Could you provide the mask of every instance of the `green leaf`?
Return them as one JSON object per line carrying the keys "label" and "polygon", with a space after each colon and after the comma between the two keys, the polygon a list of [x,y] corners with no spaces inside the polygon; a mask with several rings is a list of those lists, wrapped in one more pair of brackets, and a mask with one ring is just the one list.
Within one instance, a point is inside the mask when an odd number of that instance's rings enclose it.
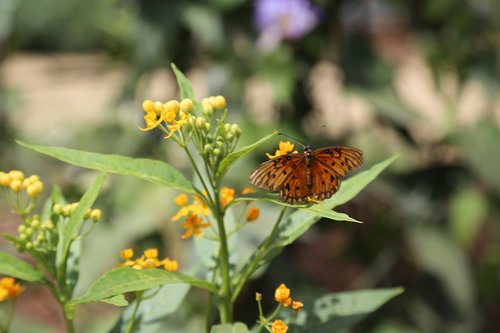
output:
{"label": "green leaf", "polygon": [[184,284],[164,284],[158,291],[156,288],[145,292],[136,312],[134,314],[134,309],[136,305],[135,301],[124,311],[117,322],[108,333],[118,333],[125,332],[130,318],[135,314],[134,328],[134,332],[160,332],[165,323],[166,319],[177,310],[187,295],[192,285]]}
{"label": "green leaf", "polygon": [[117,306],[128,306],[129,304],[127,300],[125,298],[123,294],[120,294],[104,299],[101,300],[102,302]]}
{"label": "green leaf", "polygon": [[171,63],[171,67],[176,77],[176,78],[180,91],[181,100],[182,99],[188,98],[194,101],[196,100],[195,94],[190,82],[189,81],[185,76],[177,67],[174,63]]}
{"label": "green leaf", "polygon": [[228,324],[216,325],[211,328],[210,333],[250,333],[249,329],[247,327],[244,323],[238,322],[232,324]]}
{"label": "green leaf", "polygon": [[396,288],[373,289],[327,294],[311,302],[305,302],[304,310],[300,314],[291,332],[342,332],[349,328],[361,320],[369,314],[375,311],[388,301],[403,292],[403,288],[400,287]]}
{"label": "green leaf", "polygon": [[0,252],[0,273],[8,276],[12,276],[16,278],[31,282],[41,282],[44,278],[43,274],[25,262],[4,252]]}
{"label": "green leaf", "polygon": [[58,241],[63,243],[57,248],[56,265],[59,269],[66,264],[65,260],[68,259],[67,254],[72,241],[77,234],[81,222],[83,221],[86,211],[90,208],[97,198],[100,189],[105,179],[105,173],[101,172],[94,182],[84,194],[79,202],[78,206],[72,214],[67,222],[64,226],[62,232],[62,238]]}
{"label": "green leaf", "polygon": [[208,290],[212,292],[216,292],[216,287],[212,284],[206,281],[193,278],[183,274],[154,268],[148,269],[138,270],[128,267],[120,267],[109,271],[91,285],[85,295],[74,299],[70,303],[73,305],[98,301],[123,293],[135,291],[145,290],[167,284],[172,284],[185,283]]}
{"label": "green leaf", "polygon": [[275,130],[274,132],[262,138],[256,142],[252,144],[246,146],[239,150],[240,151],[233,152],[224,157],[220,164],[218,168],[216,177],[219,179],[226,173],[229,167],[233,164],[239,159],[249,153],[257,147],[262,144],[269,140],[279,133]]}
{"label": "green leaf", "polygon": [[136,177],[156,184],[181,190],[189,193],[196,194],[192,185],[178,170],[163,162],[155,160],[140,158],[132,158],[118,155],[94,153],[85,151],[65,148],[36,145],[25,143],[20,141],[16,141],[19,145],[40,153],[51,156],[62,161],[78,166],[110,173],[118,174]]}
{"label": "green leaf", "polygon": [[6,233],[0,233],[0,237],[4,238],[5,239],[11,243],[11,244],[15,246],[17,243],[18,239],[14,236],[10,234]]}

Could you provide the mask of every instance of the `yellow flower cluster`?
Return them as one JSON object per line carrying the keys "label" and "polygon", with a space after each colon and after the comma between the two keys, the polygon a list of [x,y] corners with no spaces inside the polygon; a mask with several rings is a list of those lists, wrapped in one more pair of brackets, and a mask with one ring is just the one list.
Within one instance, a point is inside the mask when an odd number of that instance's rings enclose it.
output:
{"label": "yellow flower cluster", "polygon": [[[181,225],[186,230],[182,237],[184,239],[189,238],[193,235],[199,237],[203,235],[201,229],[209,227],[211,223],[203,222],[203,216],[209,216],[210,212],[209,209],[203,199],[195,195],[194,194],[191,203],[189,203],[189,197],[185,194],[181,194],[174,199],[175,204],[181,207],[177,213],[171,219],[173,222],[185,217],[185,219]],[[222,187],[220,191],[220,205],[223,210],[235,197],[235,190],[228,187]],[[258,211],[256,216],[256,212],[252,212],[250,217],[256,219],[258,216]],[[203,194],[206,195],[205,191]]]}
{"label": "yellow flower cluster", "polygon": [[30,198],[36,198],[43,190],[43,184],[37,175],[32,175],[26,178],[22,171],[18,170],[12,170],[8,172],[0,172],[0,187],[8,188],[15,193],[19,193],[24,189]]}
{"label": "yellow flower cluster", "polygon": [[226,107],[226,101],[224,97],[224,96],[219,95],[217,96],[211,96],[207,98],[203,98],[201,102],[203,113],[209,117],[211,116],[214,110],[224,110]]}
{"label": "yellow flower cluster", "polygon": [[274,155],[272,155],[268,153],[266,153],[266,156],[270,159],[280,156],[285,155],[291,152],[295,153],[299,153],[295,150],[294,149],[294,144],[293,144],[288,141],[287,142],[281,141],[279,144],[279,149],[277,149]]}
{"label": "yellow flower cluster", "polygon": [[286,333],[288,329],[288,326],[281,320],[275,320],[271,326],[271,329],[273,333]]}
{"label": "yellow flower cluster", "polygon": [[275,290],[275,300],[279,303],[285,307],[288,307],[291,303],[292,305],[292,309],[296,311],[298,311],[302,309],[303,305],[303,303],[299,301],[293,301],[292,303],[291,293],[290,289],[285,286],[287,285],[283,284],[279,284],[281,285]]}
{"label": "yellow flower cluster", "polygon": [[43,222],[40,221],[40,216],[36,214],[31,216],[26,217],[23,222],[18,228],[19,237],[18,238],[17,247],[18,251],[30,250],[34,248],[42,248],[46,251],[55,251],[56,247],[57,230],[55,230],[55,225],[50,219]]}
{"label": "yellow flower cluster", "polygon": [[23,292],[24,288],[20,284],[16,283],[15,279],[12,277],[4,277],[0,279],[0,302],[10,299],[14,299],[16,298]]}
{"label": "yellow flower cluster", "polygon": [[133,259],[134,255],[133,249],[129,248],[120,251],[120,257],[125,261],[118,266],[125,267],[131,267],[137,270],[148,268],[157,268],[162,267],[168,271],[178,271],[178,263],[176,260],[172,260],[168,258],[162,260],[158,259],[158,250],[154,248],[146,249],[143,253],[139,258]]}
{"label": "yellow flower cluster", "polygon": [[[189,113],[193,110],[193,101],[189,99],[185,99],[180,102],[176,100],[171,100],[164,103],[157,101],[146,100],[142,103],[142,107],[145,113],[144,118],[146,124],[146,128],[139,128],[144,131],[148,131],[160,126],[167,134],[164,138],[169,138],[177,131],[181,129],[184,125],[188,123],[190,117]],[[162,125],[163,122],[165,126]]]}

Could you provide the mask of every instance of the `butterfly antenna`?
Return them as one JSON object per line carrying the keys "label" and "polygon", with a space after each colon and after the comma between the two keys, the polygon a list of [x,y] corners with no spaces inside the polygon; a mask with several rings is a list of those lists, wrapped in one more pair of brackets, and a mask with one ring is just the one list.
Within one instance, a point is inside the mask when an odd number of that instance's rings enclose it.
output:
{"label": "butterfly antenna", "polygon": [[295,141],[299,144],[304,148],[307,146],[301,141],[295,138],[284,133],[278,132],[278,135],[284,136],[289,138]]}
{"label": "butterfly antenna", "polygon": [[320,133],[323,128],[326,128],[326,125],[323,124],[311,138],[308,145],[311,146],[312,141],[319,136]]}

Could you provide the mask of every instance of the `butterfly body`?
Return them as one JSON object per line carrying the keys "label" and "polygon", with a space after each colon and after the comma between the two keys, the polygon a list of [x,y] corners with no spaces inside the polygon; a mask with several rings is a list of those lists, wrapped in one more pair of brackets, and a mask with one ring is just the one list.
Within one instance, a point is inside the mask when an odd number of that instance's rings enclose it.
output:
{"label": "butterfly body", "polygon": [[252,183],[258,187],[272,191],[278,192],[282,201],[292,204],[304,204],[310,201],[320,201],[331,197],[340,188],[340,180],[349,171],[360,166],[363,161],[362,152],[356,148],[344,147],[328,147],[312,150],[310,146],[304,146],[304,153],[290,153],[275,157],[261,164],[250,176]]}

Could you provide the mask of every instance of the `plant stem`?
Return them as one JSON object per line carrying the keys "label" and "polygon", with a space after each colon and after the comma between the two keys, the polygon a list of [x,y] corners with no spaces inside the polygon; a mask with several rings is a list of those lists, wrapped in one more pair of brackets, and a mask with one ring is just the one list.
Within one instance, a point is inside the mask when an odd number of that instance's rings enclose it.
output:
{"label": "plant stem", "polygon": [[215,203],[214,216],[217,222],[219,231],[220,245],[220,253],[219,257],[221,278],[222,280],[221,291],[220,295],[222,302],[219,310],[221,318],[221,323],[228,323],[232,322],[233,310],[232,305],[233,301],[232,300],[231,281],[229,265],[229,254],[227,238],[224,222],[224,218],[220,204],[220,200],[218,190],[218,188],[214,188]]}
{"label": "plant stem", "polygon": [[144,292],[140,291],[136,293],[137,296],[135,301],[135,305],[131,316],[128,322],[127,327],[125,331],[125,333],[131,333],[134,323],[137,312],[140,304],[142,300],[143,293]]}
{"label": "plant stem", "polygon": [[267,248],[269,244],[273,239],[278,231],[278,227],[282,220],[286,209],[284,205],[279,216],[270,234],[258,249],[256,254],[252,261],[246,270],[246,271],[242,272],[235,284],[232,296],[232,302],[234,302],[238,296],[243,286],[247,280],[253,273],[257,268],[257,266],[263,256],[267,252]]}

